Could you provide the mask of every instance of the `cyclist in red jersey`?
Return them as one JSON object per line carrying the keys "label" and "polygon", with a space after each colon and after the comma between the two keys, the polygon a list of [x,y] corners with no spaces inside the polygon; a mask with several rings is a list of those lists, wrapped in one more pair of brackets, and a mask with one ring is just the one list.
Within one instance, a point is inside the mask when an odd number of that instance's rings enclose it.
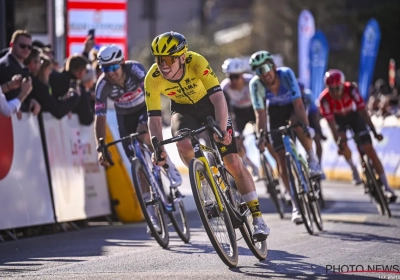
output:
{"label": "cyclist in red jersey", "polygon": [[[363,100],[358,90],[357,86],[353,83],[345,82],[345,77],[342,71],[336,69],[332,69],[325,73],[325,88],[321,93],[319,98],[321,115],[326,118],[331,131],[336,142],[338,142],[339,137],[346,140],[346,131],[349,126],[356,134],[368,130],[367,125],[373,133],[375,138],[379,141],[383,139],[382,135],[377,133],[375,128],[367,111]],[[390,202],[395,202],[397,198],[393,190],[389,187],[382,163],[378,157],[372,143],[371,135],[368,133],[360,136],[361,143],[365,152],[372,161],[374,167],[379,176],[381,181],[385,188],[385,194]],[[346,160],[349,164],[353,171],[353,178],[355,183],[362,183],[357,170],[352,160],[351,153],[346,141],[341,141],[339,149],[339,154],[344,156]]]}

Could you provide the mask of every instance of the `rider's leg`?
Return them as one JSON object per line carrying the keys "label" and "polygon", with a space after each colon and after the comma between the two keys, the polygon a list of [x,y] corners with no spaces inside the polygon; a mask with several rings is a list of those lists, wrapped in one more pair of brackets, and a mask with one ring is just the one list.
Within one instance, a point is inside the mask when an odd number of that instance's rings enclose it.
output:
{"label": "rider's leg", "polygon": [[[341,154],[342,154],[349,165],[352,171],[352,175],[353,179],[352,181],[354,185],[358,185],[362,183],[362,181],[359,175],[359,173],[352,159],[352,154],[348,146],[346,141],[343,141],[342,143]],[[342,131],[341,132],[340,130],[339,135],[341,139],[346,139],[346,133]]]}
{"label": "rider's leg", "polygon": [[363,144],[363,147],[364,151],[368,157],[369,158],[371,159],[373,166],[379,176],[380,180],[384,186],[385,187],[385,191],[392,193],[394,193],[394,191],[389,187],[386,175],[385,174],[383,166],[378,156],[377,155],[375,150],[371,143],[367,143],[369,144]]}

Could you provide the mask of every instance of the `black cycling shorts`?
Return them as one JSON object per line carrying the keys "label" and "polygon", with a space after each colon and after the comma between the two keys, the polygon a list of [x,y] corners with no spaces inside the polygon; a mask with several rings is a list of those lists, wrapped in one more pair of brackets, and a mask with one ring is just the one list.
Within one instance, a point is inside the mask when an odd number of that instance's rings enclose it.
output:
{"label": "black cycling shorts", "polygon": [[247,123],[252,122],[250,123],[255,123],[256,120],[254,110],[252,106],[245,108],[233,108],[233,112],[235,115],[235,121],[236,126],[235,128],[238,133],[243,134],[243,130],[244,130]]}
{"label": "black cycling shorts", "polygon": [[[287,125],[287,121],[291,119],[291,118],[294,114],[294,108],[292,103],[290,103],[290,104],[282,106],[268,106],[269,122],[270,128],[271,130],[279,128],[279,127]],[[275,151],[277,152],[283,149],[284,149],[283,141],[282,138],[282,134],[278,133],[272,133],[274,134],[270,134],[270,141],[272,144]],[[292,133],[292,139],[294,139],[294,133]]]}
{"label": "black cycling shorts", "polygon": [[[200,128],[202,125],[207,123],[207,116],[212,116],[215,120],[215,114],[214,107],[211,101],[207,95],[194,104],[179,104],[171,100],[171,130],[174,137],[178,135],[180,130],[186,128],[193,130]],[[233,133],[234,131],[231,119],[229,116],[226,130],[232,135],[232,140],[231,144],[226,146],[218,142],[217,141],[217,146],[222,157],[234,153],[238,153],[235,136],[233,138]]]}
{"label": "black cycling shorts", "polygon": [[[117,120],[119,133],[121,138],[137,132],[137,128],[139,124],[146,124],[148,119],[147,111],[147,107],[143,105],[143,108],[136,112],[129,114],[124,115],[122,114],[117,114]],[[131,142],[127,141],[122,142],[122,143],[125,153],[126,154],[128,158],[130,158],[134,156],[133,150],[130,148]]]}
{"label": "black cycling shorts", "polygon": [[[338,132],[344,132],[344,133],[350,128],[352,129],[354,133],[359,133],[367,131],[369,131],[365,122],[362,118],[358,111],[353,111],[343,116],[339,115],[335,115],[335,119],[338,126]],[[360,142],[362,145],[365,144],[370,144],[373,142],[369,133],[360,136]]]}
{"label": "black cycling shorts", "polygon": [[309,113],[308,116],[309,126],[315,130],[315,134],[318,135],[322,136],[323,135],[321,130],[321,126],[316,124],[315,122],[320,120],[320,117],[319,112],[311,112],[313,113]]}

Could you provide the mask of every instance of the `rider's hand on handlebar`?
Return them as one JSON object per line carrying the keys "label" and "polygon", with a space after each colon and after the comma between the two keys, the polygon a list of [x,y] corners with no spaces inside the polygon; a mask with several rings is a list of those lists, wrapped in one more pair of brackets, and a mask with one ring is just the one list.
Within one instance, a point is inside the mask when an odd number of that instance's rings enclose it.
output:
{"label": "rider's hand on handlebar", "polygon": [[224,137],[221,141],[219,138],[217,134],[215,133],[213,133],[214,140],[217,142],[219,142],[223,144],[224,145],[230,145],[232,141],[232,137],[231,133],[230,133],[226,131],[225,130]]}
{"label": "rider's hand on handlebar", "polygon": [[152,153],[152,163],[155,165],[162,166],[166,164],[166,161],[167,155],[165,151],[162,151],[160,155],[160,158],[158,159],[162,159],[161,161],[157,159],[157,155],[154,153]]}
{"label": "rider's hand on handlebar", "polygon": [[[106,167],[110,166],[110,163],[106,161],[106,159],[104,158],[102,153],[100,151],[98,154],[98,160],[101,166],[105,166]],[[107,151],[110,158],[112,158],[112,156],[110,152],[108,151]]]}
{"label": "rider's hand on handlebar", "polygon": [[375,137],[375,139],[379,140],[377,141],[382,141],[384,137],[383,136],[382,134],[377,134],[373,136]]}

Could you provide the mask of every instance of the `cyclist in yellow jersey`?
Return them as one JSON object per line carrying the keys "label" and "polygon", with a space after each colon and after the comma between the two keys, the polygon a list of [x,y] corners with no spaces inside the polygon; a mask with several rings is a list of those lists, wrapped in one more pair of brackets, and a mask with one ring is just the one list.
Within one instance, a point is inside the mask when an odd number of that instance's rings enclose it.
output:
{"label": "cyclist in yellow jersey", "polygon": [[[151,46],[151,51],[156,61],[145,76],[145,89],[146,101],[149,119],[148,123],[150,135],[162,140],[161,96],[162,94],[171,99],[171,123],[173,136],[179,135],[179,131],[184,128],[196,129],[206,122],[207,116],[213,116],[220,124],[221,130],[225,132],[224,140],[220,141],[216,134],[213,135],[225,165],[236,181],[238,188],[251,211],[253,216],[254,232],[253,237],[258,240],[265,240],[270,232],[262,216],[254,183],[250,174],[243,164],[238,154],[235,140],[232,136],[233,130],[232,123],[228,115],[227,104],[219,82],[214,72],[205,58],[199,54],[188,50],[187,41],[183,35],[172,31],[161,34],[154,39]],[[194,155],[190,140],[186,139],[177,143],[177,147],[182,160],[187,166]],[[163,165],[166,161],[157,161],[153,155],[154,164]],[[165,151],[160,157],[165,158]]]}

